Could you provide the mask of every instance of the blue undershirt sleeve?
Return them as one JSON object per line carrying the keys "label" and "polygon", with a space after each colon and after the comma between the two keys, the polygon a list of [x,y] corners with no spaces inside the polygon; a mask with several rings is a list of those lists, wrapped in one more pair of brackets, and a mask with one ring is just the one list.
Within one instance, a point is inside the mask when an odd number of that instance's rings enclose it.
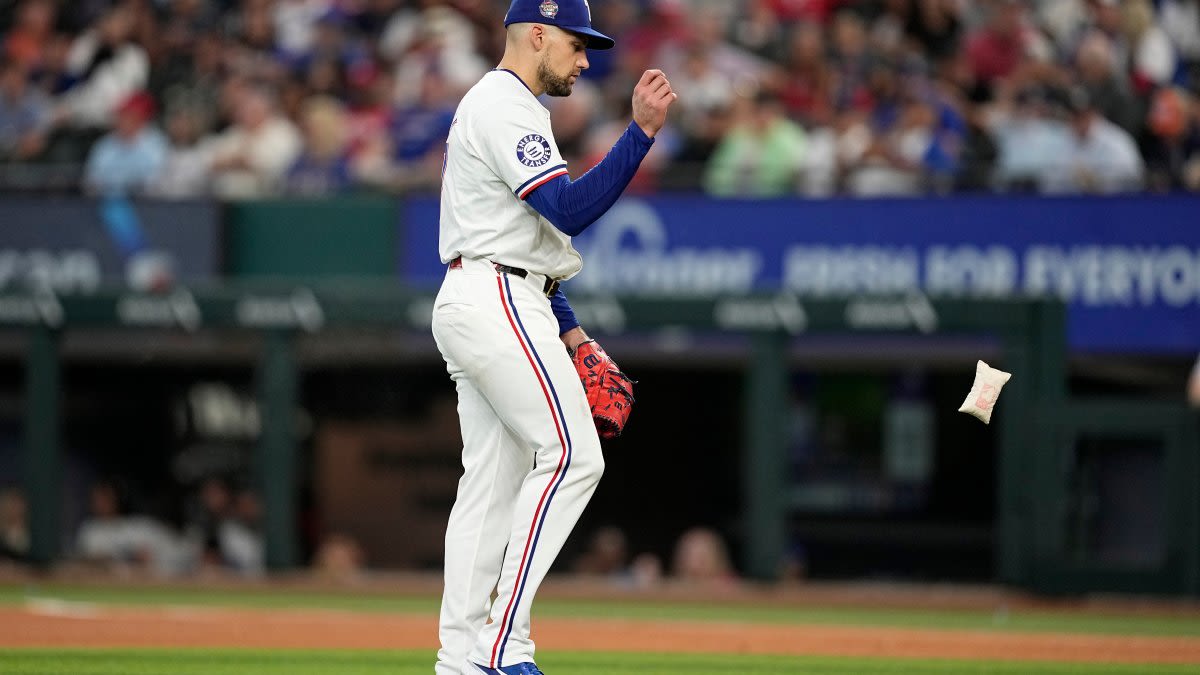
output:
{"label": "blue undershirt sleeve", "polygon": [[564,293],[560,285],[555,295],[550,298],[550,302],[552,310],[559,324],[559,334],[560,336],[579,326],[580,324],[568,302]]}
{"label": "blue undershirt sleeve", "polygon": [[527,202],[558,229],[569,236],[577,236],[607,211],[615,202],[632,179],[654,141],[646,135],[636,123],[632,122],[605,157],[584,175],[573,181],[567,176],[560,176],[541,185],[525,196]]}

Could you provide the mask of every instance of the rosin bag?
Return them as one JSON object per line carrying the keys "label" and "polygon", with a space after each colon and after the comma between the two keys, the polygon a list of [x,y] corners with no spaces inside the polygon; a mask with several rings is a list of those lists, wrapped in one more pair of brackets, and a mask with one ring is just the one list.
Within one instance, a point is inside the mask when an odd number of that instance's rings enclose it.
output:
{"label": "rosin bag", "polygon": [[990,424],[991,414],[1003,387],[1011,377],[1011,374],[991,367],[980,359],[977,363],[976,375],[973,386],[960,408],[959,412],[967,413],[977,418],[986,424]]}

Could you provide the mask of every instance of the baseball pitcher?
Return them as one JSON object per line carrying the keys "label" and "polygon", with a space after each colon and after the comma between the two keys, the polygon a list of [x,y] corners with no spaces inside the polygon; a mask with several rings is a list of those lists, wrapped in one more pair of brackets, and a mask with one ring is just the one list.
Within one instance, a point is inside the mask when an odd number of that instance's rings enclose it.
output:
{"label": "baseball pitcher", "polygon": [[538,96],[567,96],[588,62],[587,49],[610,49],[615,41],[592,28],[588,0],[513,0],[506,17],[507,39],[503,60],[465,95],[456,112],[447,143],[441,198],[439,248],[447,272],[433,309],[433,334],[457,388],[464,468],[447,528],[437,674],[538,675],[530,626],[530,608],[541,583],[593,493],[605,466],[599,438],[619,435],[632,405],[632,384],[578,324],[559,284],[580,272],[582,261],[571,240],[608,210],[632,179],[676,97],[662,71],[646,71],[632,93],[633,121],[602,162],[572,181],[552,133],[549,113]]}

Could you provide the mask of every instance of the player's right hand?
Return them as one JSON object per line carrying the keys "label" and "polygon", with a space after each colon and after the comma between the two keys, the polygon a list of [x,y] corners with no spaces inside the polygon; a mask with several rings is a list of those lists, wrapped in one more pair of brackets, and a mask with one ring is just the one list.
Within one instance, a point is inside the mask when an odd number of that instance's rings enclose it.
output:
{"label": "player's right hand", "polygon": [[672,102],[678,98],[672,89],[664,73],[660,70],[653,69],[645,71],[634,90],[632,102],[633,119],[648,137],[653,138],[665,123],[668,108]]}

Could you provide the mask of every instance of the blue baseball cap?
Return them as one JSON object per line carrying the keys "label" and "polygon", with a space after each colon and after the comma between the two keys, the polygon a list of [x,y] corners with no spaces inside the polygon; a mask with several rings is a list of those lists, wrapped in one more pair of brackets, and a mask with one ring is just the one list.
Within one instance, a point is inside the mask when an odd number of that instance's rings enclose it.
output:
{"label": "blue baseball cap", "polygon": [[587,45],[588,49],[605,50],[615,47],[615,40],[591,28],[591,14],[588,0],[513,0],[504,20],[505,27],[515,23],[538,23],[556,26],[566,31],[587,37]]}

